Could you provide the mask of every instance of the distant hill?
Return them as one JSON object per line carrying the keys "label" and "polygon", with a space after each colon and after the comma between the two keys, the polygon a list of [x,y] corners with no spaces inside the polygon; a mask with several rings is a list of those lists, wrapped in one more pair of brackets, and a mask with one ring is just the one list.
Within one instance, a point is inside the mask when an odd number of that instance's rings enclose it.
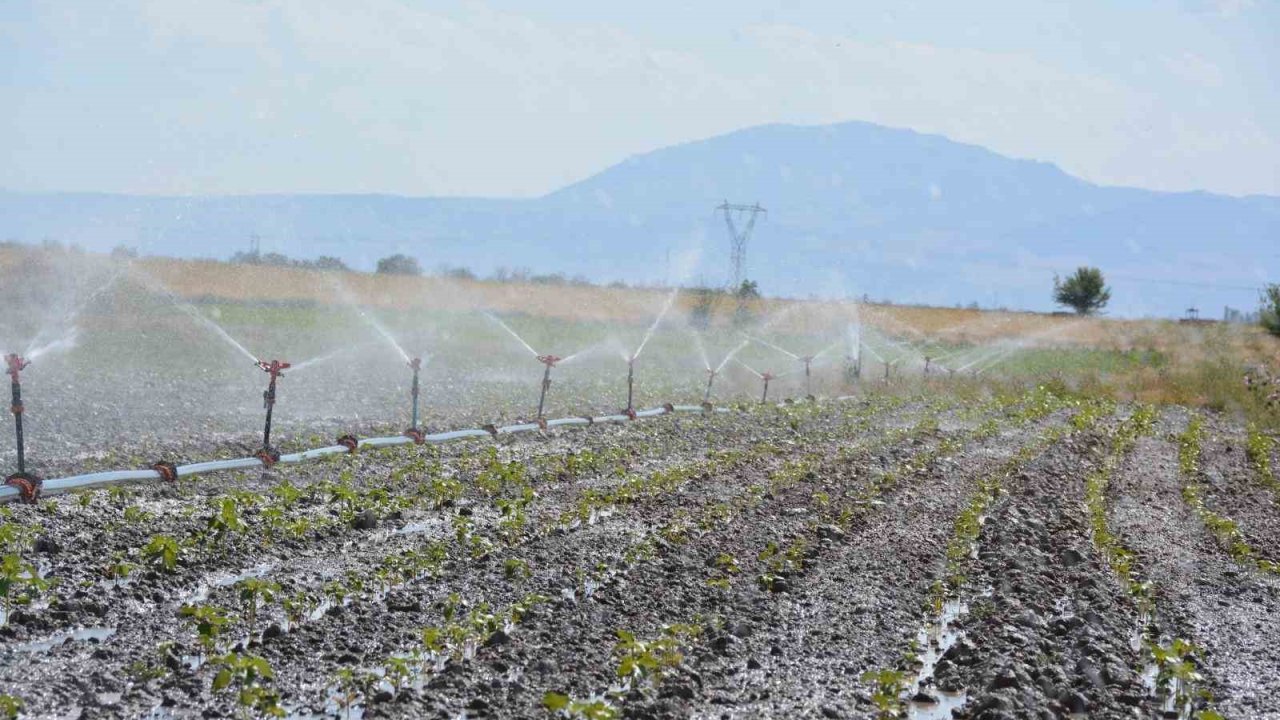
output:
{"label": "distant hill", "polygon": [[1256,286],[1280,274],[1280,198],[1258,196],[1242,198],[1097,186],[1066,174],[1050,163],[1013,159],[941,137],[857,122],[825,126],[762,126],[638,155],[550,195],[529,200],[335,195],[291,195],[185,198],[0,192],[0,237],[35,243],[47,237],[101,251],[123,243],[150,253],[192,257],[227,257],[258,234],[264,249],[301,257],[336,255],[358,268],[371,269],[377,258],[397,251],[417,256],[428,269],[439,264],[466,265],[484,274],[499,266],[586,275],[598,280],[662,280],[668,256],[701,247],[702,259],[691,279],[722,283],[728,242],[723,219],[712,210],[721,201],[762,203],[769,212],[758,224],[748,252],[748,272],[770,294],[843,293],[897,301],[1048,309],[1052,275],[1086,263],[1104,268],[1113,284],[1113,313],[1175,315],[1191,304],[1213,318],[1227,304],[1246,309],[1256,306]]}

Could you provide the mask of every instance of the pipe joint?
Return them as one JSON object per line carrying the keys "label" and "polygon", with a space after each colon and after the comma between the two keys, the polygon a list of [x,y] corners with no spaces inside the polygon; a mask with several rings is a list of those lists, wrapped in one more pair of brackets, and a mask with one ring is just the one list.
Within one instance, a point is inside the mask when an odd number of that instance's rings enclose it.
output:
{"label": "pipe joint", "polygon": [[359,446],[358,440],[354,435],[346,434],[337,438],[336,443],[346,448],[349,453],[354,454],[357,450]]}
{"label": "pipe joint", "polygon": [[425,442],[425,434],[421,429],[414,427],[416,428],[409,428],[403,432],[403,436],[412,439],[415,444],[420,445]]}
{"label": "pipe joint", "polygon": [[22,501],[27,504],[34,504],[39,498],[43,485],[43,480],[35,475],[20,471],[9,476],[4,480],[4,485],[16,488]]}
{"label": "pipe joint", "polygon": [[279,451],[271,447],[263,447],[254,454],[254,457],[260,461],[264,468],[270,468],[279,462],[281,455]]}
{"label": "pipe joint", "polygon": [[160,477],[161,481],[168,483],[174,483],[178,478],[177,468],[174,463],[166,461],[157,461],[150,466]]}

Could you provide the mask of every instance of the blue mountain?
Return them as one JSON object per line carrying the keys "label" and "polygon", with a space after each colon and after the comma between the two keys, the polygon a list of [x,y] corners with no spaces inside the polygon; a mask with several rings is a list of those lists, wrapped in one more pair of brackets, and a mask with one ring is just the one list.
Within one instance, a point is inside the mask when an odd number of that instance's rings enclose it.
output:
{"label": "blue mountain", "polygon": [[667,258],[700,249],[701,259],[686,280],[723,283],[729,243],[724,218],[713,209],[722,202],[762,204],[765,208],[749,244],[747,273],[772,295],[845,294],[897,301],[1049,309],[1052,278],[1086,264],[1101,267],[1113,284],[1113,313],[1173,315],[1194,304],[1213,317],[1226,305],[1249,310],[1257,304],[1257,287],[1280,271],[1280,197],[1231,197],[1199,192],[1169,193],[1091,184],[1044,162],[1016,159],[938,136],[853,121],[827,126],[766,125],[640,154],[539,199],[419,198],[378,195],[275,195],[185,198],[56,193],[0,193],[0,237],[33,243],[48,238],[103,252],[123,243],[148,253],[195,257],[227,257],[258,235],[264,249],[297,257],[338,256],[357,268],[371,269],[377,258],[399,251],[415,256],[426,266],[464,265],[484,274],[499,266],[587,276],[597,280],[658,281],[668,274]]}

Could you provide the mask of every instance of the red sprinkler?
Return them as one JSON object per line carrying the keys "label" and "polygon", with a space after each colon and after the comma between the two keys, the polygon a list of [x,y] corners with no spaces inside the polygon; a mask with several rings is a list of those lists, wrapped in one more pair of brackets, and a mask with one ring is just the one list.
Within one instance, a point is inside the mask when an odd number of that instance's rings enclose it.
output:
{"label": "red sprinkler", "polygon": [[42,485],[42,479],[26,472],[25,465],[23,422],[24,407],[22,402],[20,372],[29,366],[31,362],[15,354],[5,355],[6,372],[11,377],[11,412],[14,416],[17,454],[17,472],[6,478],[3,484],[17,488],[24,502],[34,503],[38,496]]}
{"label": "red sprinkler", "polygon": [[563,358],[550,354],[537,356],[537,360],[546,366],[541,386],[541,392],[537,412],[537,418],[541,419],[543,416],[544,403],[547,392],[551,385],[550,375],[552,368]]}
{"label": "red sprinkler", "polygon": [[268,361],[257,361],[257,367],[269,374],[269,382],[267,390],[263,392],[264,407],[266,411],[266,416],[263,433],[263,448],[256,454],[267,468],[279,460],[280,453],[271,446],[270,440],[273,410],[276,399],[276,388],[277,380],[284,375],[282,371],[291,367],[290,363],[277,360]]}
{"label": "red sprinkler", "polygon": [[760,375],[763,382],[763,389],[761,401],[762,404],[767,402],[767,395],[770,381],[776,378],[771,372],[766,371]]}

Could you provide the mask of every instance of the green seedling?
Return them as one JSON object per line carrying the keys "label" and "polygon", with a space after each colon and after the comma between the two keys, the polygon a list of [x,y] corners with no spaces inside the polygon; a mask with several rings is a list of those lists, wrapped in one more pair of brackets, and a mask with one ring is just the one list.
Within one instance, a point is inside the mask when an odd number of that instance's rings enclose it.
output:
{"label": "green seedling", "polygon": [[260,605],[273,602],[276,595],[282,589],[278,583],[261,578],[248,578],[236,583],[237,594],[241,602],[249,628],[250,638],[256,634],[256,624]]}
{"label": "green seedling", "polygon": [[508,558],[503,565],[505,575],[508,580],[527,579],[531,573],[527,562],[521,559],[513,558]]}
{"label": "green seedling", "polygon": [[35,566],[22,560],[15,552],[0,558],[0,605],[4,610],[6,622],[13,605],[27,605],[50,587],[52,583],[41,578]]}
{"label": "green seedling", "polygon": [[229,688],[235,690],[235,697],[242,717],[285,717],[286,713],[281,705],[279,693],[266,687],[264,683],[273,679],[273,673],[269,663],[261,657],[245,654],[229,653],[213,660],[213,664],[220,667],[212,682],[212,690],[216,693]]}
{"label": "green seedling", "polygon": [[299,626],[319,605],[318,600],[311,594],[305,591],[300,591],[282,600],[281,604],[290,627]]}
{"label": "green seedling", "polygon": [[176,540],[166,535],[156,535],[151,538],[141,551],[142,556],[155,567],[171,573],[176,569],[177,563],[182,554],[182,549]]}
{"label": "green seedling", "polygon": [[341,668],[335,675],[336,691],[332,698],[338,708],[342,710],[345,718],[350,719],[352,708],[365,696],[372,685],[376,683],[376,679],[364,673],[359,673],[349,668]]}
{"label": "green seedling", "polygon": [[544,695],[542,703],[544,708],[559,717],[574,720],[615,720],[621,716],[618,709],[603,699],[597,699],[577,700],[563,694],[552,692],[548,692]]}
{"label": "green seedling", "polygon": [[211,504],[211,514],[206,525],[216,541],[221,542],[229,536],[243,532],[247,527],[240,514],[239,504],[233,495],[214,500]]}
{"label": "green seedling", "polygon": [[412,682],[414,674],[410,660],[396,656],[388,657],[384,665],[384,672],[383,679],[391,685],[394,693],[398,693]]}
{"label": "green seedling", "polygon": [[864,672],[861,676],[862,682],[872,685],[872,693],[871,698],[878,711],[878,717],[884,719],[901,717],[904,708],[902,697],[909,687],[908,676],[906,672],[898,670],[885,669]]}
{"label": "green seedling", "polygon": [[23,701],[19,698],[13,695],[4,693],[0,695],[0,719],[7,720],[17,720],[21,712],[24,705]]}
{"label": "green seedling", "polygon": [[183,605],[179,612],[180,616],[188,619],[195,624],[199,642],[206,652],[212,653],[217,650],[218,641],[225,628],[231,624],[232,619],[223,609],[209,605]]}

